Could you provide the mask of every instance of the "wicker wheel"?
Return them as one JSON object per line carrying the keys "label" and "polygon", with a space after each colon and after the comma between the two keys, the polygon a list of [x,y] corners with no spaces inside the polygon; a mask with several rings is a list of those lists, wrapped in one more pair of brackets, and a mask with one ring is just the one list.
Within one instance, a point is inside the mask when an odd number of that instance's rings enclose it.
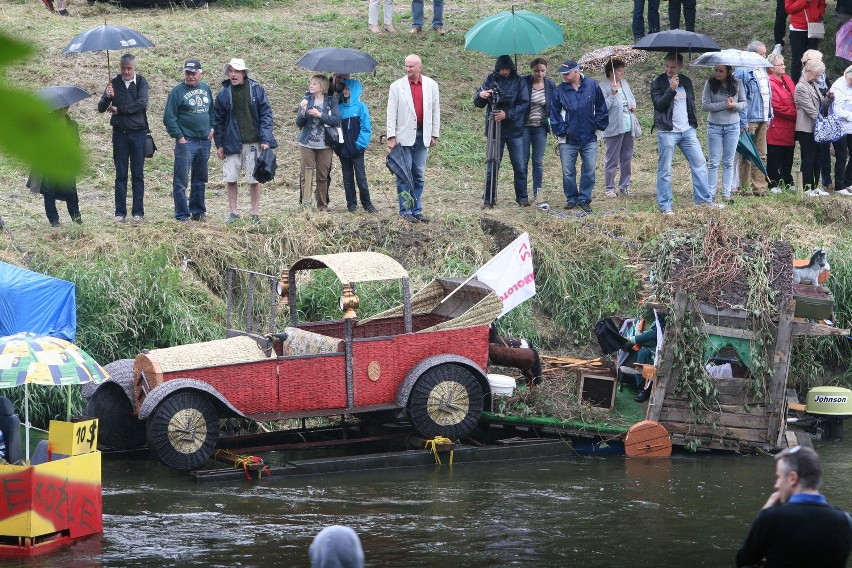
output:
{"label": "wicker wheel", "polygon": [[219,433],[218,414],[214,404],[207,395],[192,391],[179,391],[166,397],[156,408],[147,420],[147,438],[149,450],[164,464],[179,470],[189,470],[199,468],[213,453]]}
{"label": "wicker wheel", "polygon": [[107,382],[102,385],[89,397],[87,405],[87,415],[98,418],[99,422],[98,440],[100,445],[114,449],[131,450],[142,448],[146,442],[145,423],[136,418],[131,402],[124,391],[118,384]]}
{"label": "wicker wheel", "polygon": [[464,367],[453,364],[440,364],[426,371],[417,381],[409,398],[408,409],[412,424],[416,431],[423,436],[429,438],[441,436],[451,439],[458,439],[464,437],[476,426],[483,408],[483,396],[482,389],[472,372]]}

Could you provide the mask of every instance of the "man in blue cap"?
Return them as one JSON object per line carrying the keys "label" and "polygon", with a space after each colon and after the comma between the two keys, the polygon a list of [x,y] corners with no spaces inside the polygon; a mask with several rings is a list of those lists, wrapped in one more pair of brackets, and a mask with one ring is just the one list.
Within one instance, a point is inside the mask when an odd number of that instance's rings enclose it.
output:
{"label": "man in blue cap", "polygon": [[[562,64],[559,69],[563,81],[554,91],[550,111],[551,127],[559,142],[559,150],[563,173],[563,190],[567,200],[566,209],[572,209],[579,206],[585,213],[591,213],[592,192],[595,184],[595,172],[597,153],[597,131],[606,129],[610,120],[604,95],[596,81],[583,75],[577,62],[569,59]],[[578,154],[582,160],[580,184],[578,189],[576,177],[576,165]]]}

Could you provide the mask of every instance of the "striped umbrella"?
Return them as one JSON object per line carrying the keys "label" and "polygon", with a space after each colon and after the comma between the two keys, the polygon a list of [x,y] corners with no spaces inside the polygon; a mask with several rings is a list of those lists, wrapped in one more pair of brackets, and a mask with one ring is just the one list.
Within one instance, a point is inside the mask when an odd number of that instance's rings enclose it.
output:
{"label": "striped umbrella", "polygon": [[[61,338],[36,334],[29,332],[23,332],[0,338],[0,389],[24,385],[25,391],[26,458],[29,462],[29,384],[54,385],[62,386],[80,384],[91,382],[100,383],[110,376],[90,355],[75,345]],[[68,413],[70,416],[70,392],[68,402]]]}

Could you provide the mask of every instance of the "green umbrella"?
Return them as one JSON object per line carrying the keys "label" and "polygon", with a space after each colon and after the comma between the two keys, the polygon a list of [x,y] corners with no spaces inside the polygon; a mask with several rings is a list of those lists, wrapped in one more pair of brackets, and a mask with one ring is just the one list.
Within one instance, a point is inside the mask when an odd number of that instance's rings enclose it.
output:
{"label": "green umbrella", "polygon": [[[28,388],[29,384],[55,385],[63,386],[92,382],[99,383],[108,378],[109,374],[87,353],[75,345],[61,338],[24,332],[0,338],[0,389],[23,385],[25,389],[26,458],[29,462],[29,412]],[[70,394],[69,392],[67,414],[70,419]]]}
{"label": "green umbrella", "polygon": [[551,47],[564,44],[562,28],[551,19],[545,16],[525,10],[514,11],[514,7],[511,11],[504,11],[480,20],[465,34],[465,49],[477,50],[496,57],[509,54],[538,54]]}
{"label": "green umbrella", "polygon": [[747,131],[743,131],[740,136],[737,146],[737,151],[741,154],[743,158],[753,163],[764,175],[768,177],[768,172],[754,141],[752,134]]}

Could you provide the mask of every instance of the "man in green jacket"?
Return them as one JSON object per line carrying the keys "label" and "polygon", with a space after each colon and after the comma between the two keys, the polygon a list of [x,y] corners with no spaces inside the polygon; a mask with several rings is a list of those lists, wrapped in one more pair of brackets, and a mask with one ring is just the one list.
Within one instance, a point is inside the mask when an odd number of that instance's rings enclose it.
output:
{"label": "man in green jacket", "polygon": [[[208,164],[213,134],[213,119],[211,113],[213,98],[212,92],[208,84],[202,81],[203,72],[199,59],[187,59],[184,65],[184,80],[176,85],[171,91],[166,102],[163,121],[169,135],[176,140],[174,153],[173,192],[176,219],[181,222],[206,221],[205,189],[208,178]],[[187,204],[186,188],[190,180],[190,171],[191,177],[189,200]]]}

